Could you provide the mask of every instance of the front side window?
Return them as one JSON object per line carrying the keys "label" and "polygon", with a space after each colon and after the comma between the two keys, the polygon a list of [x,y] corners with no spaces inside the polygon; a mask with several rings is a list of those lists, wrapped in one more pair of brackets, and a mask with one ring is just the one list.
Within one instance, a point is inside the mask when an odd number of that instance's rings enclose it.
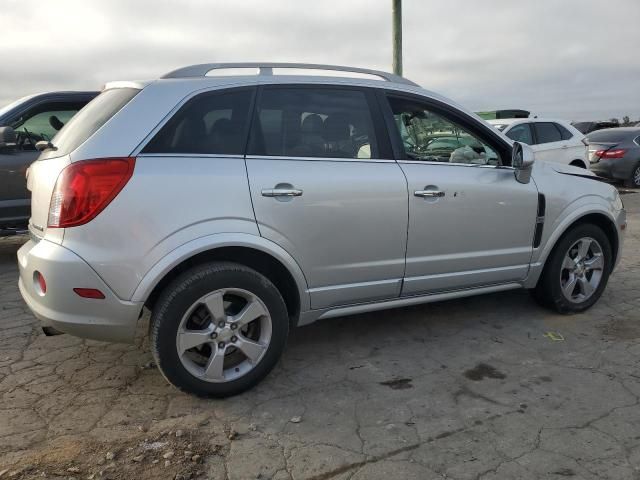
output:
{"label": "front side window", "polygon": [[366,96],[363,91],[322,88],[279,87],[263,89],[254,120],[248,154],[273,156],[370,159],[378,157],[378,151],[371,116]]}
{"label": "front side window", "polygon": [[525,143],[529,145],[533,144],[532,132],[531,131],[530,124],[526,123],[516,125],[509,130],[506,134],[506,136],[515,141]]}
{"label": "front side window", "polygon": [[538,122],[534,124],[535,131],[536,129],[537,144],[542,144],[561,141],[562,137],[559,130],[556,127],[554,123],[548,122]]}
{"label": "front side window", "polygon": [[486,165],[496,165],[500,164],[499,156],[495,150],[461,126],[413,101],[400,98],[390,98],[389,101],[397,129],[403,144],[405,156],[409,159],[433,162]]}
{"label": "front side window", "polygon": [[77,107],[74,109],[50,109],[36,114],[16,125],[15,129],[16,133],[27,135],[33,138],[37,141],[42,140],[51,140],[64,125],[78,112],[81,107]]}
{"label": "front side window", "polygon": [[160,130],[144,149],[142,153],[205,154],[234,154],[243,155],[249,114],[253,91],[248,89],[217,92],[209,92],[198,95],[186,103]]}

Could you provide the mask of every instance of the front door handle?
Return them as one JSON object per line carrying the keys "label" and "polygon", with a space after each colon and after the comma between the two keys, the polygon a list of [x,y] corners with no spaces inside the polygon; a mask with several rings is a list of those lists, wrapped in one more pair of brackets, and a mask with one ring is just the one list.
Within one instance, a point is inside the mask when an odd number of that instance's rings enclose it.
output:
{"label": "front door handle", "polygon": [[446,196],[444,191],[434,190],[419,190],[414,192],[414,196],[418,197],[437,198]]}
{"label": "front door handle", "polygon": [[276,188],[272,189],[263,189],[261,192],[262,196],[267,197],[295,197],[303,195],[303,190],[293,188]]}

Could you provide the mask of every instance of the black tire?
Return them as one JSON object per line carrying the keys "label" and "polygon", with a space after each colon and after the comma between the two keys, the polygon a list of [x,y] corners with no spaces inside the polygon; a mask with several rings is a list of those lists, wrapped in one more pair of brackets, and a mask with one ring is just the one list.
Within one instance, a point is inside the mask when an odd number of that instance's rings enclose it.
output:
{"label": "black tire", "polygon": [[[289,320],[286,306],[280,293],[270,280],[254,270],[239,264],[227,262],[216,262],[201,265],[184,272],[171,282],[161,293],[153,309],[150,336],[152,351],[155,361],[161,372],[169,382],[180,390],[200,396],[221,398],[238,394],[258,384],[275,366],[285,347],[289,330]],[[176,344],[177,333],[181,319],[190,307],[201,298],[211,292],[229,288],[243,289],[250,292],[261,300],[270,315],[272,328],[271,339],[265,353],[254,368],[239,378],[225,382],[215,383],[203,380],[190,373],[184,366],[179,356]]]}
{"label": "black tire", "polygon": [[578,160],[576,159],[569,164],[572,166],[573,166],[581,168],[586,169],[586,165],[585,164],[582,160]]}
{"label": "black tire", "polygon": [[625,185],[626,187],[635,188],[640,188],[640,163],[638,163],[632,172],[630,178],[625,181]]}
{"label": "black tire", "polygon": [[[537,302],[543,306],[565,314],[578,313],[586,310],[595,304],[602,294],[606,286],[612,267],[613,256],[610,241],[601,228],[592,224],[583,224],[575,227],[566,232],[557,243],[547,260],[542,274],[535,289],[532,293]],[[579,240],[588,237],[595,239],[601,247],[604,264],[600,282],[592,295],[581,303],[570,302],[563,294],[560,281],[562,264],[569,249]]]}

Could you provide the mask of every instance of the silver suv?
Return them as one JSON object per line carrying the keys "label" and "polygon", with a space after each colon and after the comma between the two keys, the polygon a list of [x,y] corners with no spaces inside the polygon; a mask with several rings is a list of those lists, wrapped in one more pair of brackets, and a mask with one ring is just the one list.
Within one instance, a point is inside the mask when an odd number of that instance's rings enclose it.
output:
{"label": "silver suv", "polygon": [[150,339],[156,362],[166,379],[182,390],[208,396],[228,396],[252,387],[268,374],[284,350],[290,328],[320,319],[518,288],[531,289],[540,302],[560,312],[581,312],[598,300],[619,257],[627,218],[617,191],[585,170],[554,163],[534,163],[530,147],[513,142],[468,110],[401,77],[384,72],[333,66],[277,64],[208,64],[182,68],[150,83],[113,82],[61,130],[29,170],[28,185],[32,193],[31,239],[19,251],[20,289],[27,304],[49,329],[106,341],[131,341],[145,306],[151,311]]}

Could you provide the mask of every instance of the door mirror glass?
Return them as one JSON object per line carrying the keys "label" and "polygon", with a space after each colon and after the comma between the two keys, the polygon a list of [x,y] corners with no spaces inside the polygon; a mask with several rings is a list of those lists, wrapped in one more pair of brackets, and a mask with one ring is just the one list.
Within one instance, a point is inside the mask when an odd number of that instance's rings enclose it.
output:
{"label": "door mirror glass", "polygon": [[535,159],[533,151],[530,146],[519,142],[514,142],[512,150],[512,161],[511,163],[512,167],[516,169],[516,179],[522,183],[529,183],[531,170]]}

